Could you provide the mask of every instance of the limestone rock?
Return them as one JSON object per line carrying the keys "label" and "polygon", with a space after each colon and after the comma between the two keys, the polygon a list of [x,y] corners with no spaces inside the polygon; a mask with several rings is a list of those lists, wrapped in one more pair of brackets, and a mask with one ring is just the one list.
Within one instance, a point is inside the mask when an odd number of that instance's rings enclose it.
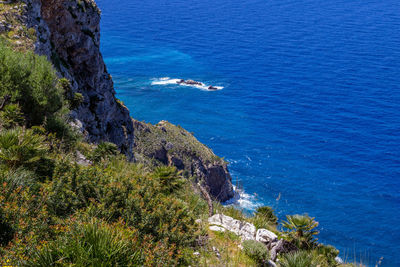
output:
{"label": "limestone rock", "polygon": [[268,244],[269,243],[274,241],[278,238],[276,234],[266,229],[259,229],[256,234],[256,238],[255,240],[260,242]]}
{"label": "limestone rock", "polygon": [[242,240],[255,240],[256,228],[254,225],[247,222],[243,222],[239,220],[234,219],[231,217],[221,214],[216,214],[214,215],[208,219],[209,224],[211,225],[215,225],[220,226],[234,233],[242,238]]}
{"label": "limestone rock", "polygon": [[86,158],[83,154],[78,151],[76,151],[76,163],[83,166],[88,166],[92,164],[92,162],[90,160],[86,159]]}
{"label": "limestone rock", "polygon": [[219,232],[224,232],[227,230],[224,228],[219,226],[213,225],[208,228],[212,231]]}
{"label": "limestone rock", "polygon": [[35,46],[35,53],[47,56],[51,60],[58,71],[59,76],[67,78],[71,83],[72,91],[81,93],[85,100],[81,106],[71,113],[72,119],[78,119],[82,124],[83,132],[87,132],[87,138],[92,142],[108,141],[116,144],[124,154],[132,157],[133,135],[133,125],[127,108],[116,99],[111,77],[107,70],[100,52],[100,12],[93,0],[72,1],[58,0],[23,0],[27,5],[25,26],[36,29],[37,39]]}

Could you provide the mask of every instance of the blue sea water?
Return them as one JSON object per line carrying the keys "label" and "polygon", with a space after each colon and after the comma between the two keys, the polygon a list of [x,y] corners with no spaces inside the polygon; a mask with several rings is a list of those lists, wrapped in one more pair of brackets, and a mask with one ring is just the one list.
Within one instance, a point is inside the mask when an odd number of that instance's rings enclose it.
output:
{"label": "blue sea water", "polygon": [[[249,210],[259,203],[273,206],[282,220],[286,214],[308,213],[320,222],[320,241],[334,245],[341,250],[341,257],[350,260],[360,260],[372,266],[383,256],[382,266],[400,266],[400,0],[205,0],[155,0],[139,1],[125,0],[115,1],[97,0],[102,12],[102,50],[108,68],[114,79],[117,95],[129,107],[132,117],[154,123],[164,119],[178,124],[195,133],[196,137],[229,161],[234,182],[241,185],[247,194],[241,205]],[[225,88],[213,92],[191,87],[151,84],[160,77],[193,79]]]}

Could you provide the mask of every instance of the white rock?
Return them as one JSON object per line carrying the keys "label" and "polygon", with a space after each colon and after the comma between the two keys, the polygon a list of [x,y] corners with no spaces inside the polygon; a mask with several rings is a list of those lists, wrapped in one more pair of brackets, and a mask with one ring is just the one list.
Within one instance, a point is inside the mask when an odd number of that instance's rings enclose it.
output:
{"label": "white rock", "polygon": [[220,226],[238,235],[243,239],[241,240],[253,240],[255,239],[256,229],[254,225],[247,222],[243,222],[239,220],[234,219],[231,217],[221,214],[215,214],[215,215],[209,218],[208,220],[209,224],[214,225]]}
{"label": "white rock", "polygon": [[259,229],[257,232],[256,237],[256,241],[258,241],[264,243],[269,243],[277,239],[278,238],[276,234],[266,229]]}
{"label": "white rock", "polygon": [[200,256],[200,252],[197,251],[193,253],[193,255],[198,256]]}
{"label": "white rock", "polygon": [[338,255],[336,258],[335,256],[335,261],[339,264],[344,264],[344,261],[342,259],[342,257],[341,259]]}
{"label": "white rock", "polygon": [[225,228],[218,226],[212,225],[214,226],[210,226],[209,228],[211,231],[220,232],[225,232],[226,230]]}

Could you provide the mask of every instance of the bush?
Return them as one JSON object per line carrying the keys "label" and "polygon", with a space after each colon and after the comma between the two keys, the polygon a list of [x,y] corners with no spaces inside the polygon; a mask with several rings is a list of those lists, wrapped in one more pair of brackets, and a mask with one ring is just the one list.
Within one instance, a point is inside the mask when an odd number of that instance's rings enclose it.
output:
{"label": "bush", "polygon": [[65,234],[41,249],[34,252],[30,259],[24,266],[53,266],[55,265],[70,266],[137,266],[143,263],[141,252],[137,245],[130,236],[124,235],[126,232],[123,228],[115,227],[93,220],[93,222],[73,225],[71,231]]}
{"label": "bush", "polygon": [[312,252],[314,256],[314,257],[318,262],[321,267],[330,266],[336,266],[338,265],[335,258],[339,255],[339,251],[334,247],[329,245],[325,245],[319,244],[316,249],[315,248]]}
{"label": "bush", "polygon": [[60,217],[64,217],[72,214],[81,209],[83,209],[89,206],[92,200],[99,200],[99,191],[101,188],[101,184],[99,182],[100,175],[95,168],[89,169],[84,169],[76,164],[71,164],[68,160],[58,161],[54,171],[53,180],[47,185],[49,193],[47,203],[50,213]]}
{"label": "bush", "polygon": [[263,206],[258,208],[257,208],[256,212],[255,212],[253,217],[251,219],[252,223],[256,226],[257,229],[263,228],[272,230],[276,228],[278,219],[276,215],[274,213],[272,208],[268,206]]}
{"label": "bush", "polygon": [[80,93],[73,92],[70,82],[65,78],[63,78],[59,80],[59,83],[64,93],[64,97],[68,102],[70,110],[71,109],[75,109],[77,108],[83,103],[84,99],[83,95]]}
{"label": "bush", "polygon": [[315,221],[315,218],[310,217],[306,214],[302,215],[295,214],[297,215],[286,215],[287,221],[283,222],[283,227],[287,229],[285,232],[285,238],[292,242],[300,249],[311,249],[317,246],[317,240],[315,236],[320,232],[315,229],[318,227],[318,222]]}
{"label": "bush", "polygon": [[313,257],[309,252],[305,251],[297,251],[299,252],[285,254],[280,258],[280,262],[279,266],[282,267],[316,267],[319,265],[315,261]]}
{"label": "bush", "polygon": [[6,105],[0,113],[1,124],[3,127],[8,129],[14,127],[18,126],[22,126],[24,123],[24,119],[23,114],[19,105],[17,104],[8,104],[10,105]]}
{"label": "bush", "polygon": [[72,150],[77,142],[80,140],[81,136],[77,131],[68,124],[68,119],[66,115],[60,114],[56,114],[56,115],[48,117],[45,124],[45,128],[47,132],[52,134],[52,136],[56,138],[55,143],[57,143],[59,147],[68,150]]}
{"label": "bush", "polygon": [[260,266],[267,266],[267,264],[269,257],[269,253],[266,246],[263,244],[254,240],[247,240],[242,243],[244,253],[251,258]]}
{"label": "bush", "polygon": [[44,137],[36,134],[30,129],[16,128],[0,132],[0,162],[4,164],[11,169],[15,169],[21,167],[21,166],[30,167],[36,162],[40,160],[45,154],[48,150],[48,148],[44,141],[45,141]]}
{"label": "bush", "polygon": [[45,118],[61,109],[63,104],[62,90],[58,84],[58,80],[55,72],[50,62],[43,56],[38,56],[31,52],[24,53],[20,52],[16,52],[6,46],[0,42],[0,98],[10,98],[12,103],[18,103],[27,119],[28,126],[43,124]]}
{"label": "bush", "polygon": [[157,167],[152,174],[155,179],[159,180],[161,187],[162,192],[169,194],[182,188],[185,181],[184,179],[175,167],[161,166],[162,167]]}
{"label": "bush", "polygon": [[95,148],[90,157],[91,160],[95,162],[100,162],[101,160],[105,160],[118,154],[119,153],[118,148],[115,144],[108,142],[102,142]]}
{"label": "bush", "polygon": [[[53,233],[52,226],[52,219],[47,212],[45,203],[47,195],[42,189],[33,187],[34,183],[30,184],[25,184],[24,182],[30,173],[17,171],[8,174],[4,172],[0,177],[0,207],[1,223],[0,232],[2,232],[3,245],[8,242],[9,243],[5,250],[0,246],[0,265],[4,263],[3,260],[8,259],[18,260],[25,257],[31,248],[38,244],[39,240],[47,240]],[[8,230],[3,228],[4,225]],[[9,255],[2,255],[5,253]]]}

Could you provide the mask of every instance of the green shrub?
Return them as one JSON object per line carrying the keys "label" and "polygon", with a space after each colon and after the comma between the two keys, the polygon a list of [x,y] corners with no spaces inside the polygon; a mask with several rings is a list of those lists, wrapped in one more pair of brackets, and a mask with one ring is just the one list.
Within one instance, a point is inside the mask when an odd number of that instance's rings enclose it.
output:
{"label": "green shrub", "polygon": [[101,184],[99,184],[99,174],[96,169],[84,169],[76,164],[72,164],[67,160],[57,162],[54,172],[53,179],[48,185],[49,196],[48,197],[47,203],[50,213],[62,217],[70,215],[81,209],[88,207],[92,199],[97,200],[99,199],[99,195],[98,191],[100,190]]}
{"label": "green shrub", "polygon": [[322,267],[329,266],[336,266],[338,265],[335,259],[339,254],[339,251],[334,247],[329,245],[325,245],[319,244],[316,249],[315,248],[312,252],[314,256],[314,258],[318,261],[320,266]]}
{"label": "green shrub", "polygon": [[44,137],[36,134],[30,129],[16,128],[8,130],[0,132],[0,162],[6,165],[9,169],[14,169],[18,168],[22,166],[31,167],[43,157],[48,150],[48,148],[44,141],[45,141]]}
{"label": "green shrub", "polygon": [[24,119],[23,114],[19,105],[17,104],[8,104],[10,105],[6,105],[0,113],[0,116],[1,124],[3,127],[8,129],[14,127],[18,126],[22,126],[24,123]]}
{"label": "green shrub", "polygon": [[258,208],[257,208],[256,212],[255,212],[253,217],[251,219],[252,223],[256,226],[257,229],[263,228],[272,230],[276,228],[278,219],[276,215],[274,213],[272,208],[268,206],[263,206]]}
{"label": "green shrub", "polygon": [[69,104],[69,108],[71,109],[75,109],[77,108],[83,103],[84,99],[83,95],[81,93],[73,92],[70,82],[70,81],[65,78],[61,78],[59,81],[59,84],[62,89],[64,97],[68,102]]}
{"label": "green shrub", "polygon": [[260,266],[267,266],[267,264],[269,257],[269,253],[266,246],[263,244],[254,240],[247,240],[242,243],[244,253],[254,260]]}
{"label": "green shrub", "polygon": [[141,252],[136,243],[128,236],[124,236],[123,229],[95,221],[89,223],[73,225],[71,231],[63,235],[40,250],[35,251],[25,266],[116,266],[137,266],[143,263]]}
{"label": "green shrub", "polygon": [[161,187],[162,192],[169,194],[182,188],[185,181],[184,179],[175,167],[164,166],[160,166],[155,169],[153,173],[153,177],[158,180],[159,180]]}
{"label": "green shrub", "polygon": [[35,125],[39,125],[43,123],[45,118],[61,109],[63,104],[62,90],[58,84],[58,80],[55,72],[50,62],[43,56],[38,56],[31,52],[24,53],[20,52],[16,52],[0,43],[0,98],[10,97],[12,103],[18,103],[27,119],[28,126]]}
{"label": "green shrub", "polygon": [[90,157],[91,160],[95,162],[100,162],[101,160],[105,160],[118,154],[119,153],[118,148],[115,144],[108,142],[102,142],[95,148]]}
{"label": "green shrub", "polygon": [[320,232],[314,228],[318,227],[318,222],[315,221],[315,218],[310,217],[306,214],[307,215],[301,215],[295,214],[297,215],[287,215],[286,217],[287,221],[283,222],[283,227],[287,229],[285,232],[285,238],[292,242],[300,249],[311,249],[317,246],[317,239],[315,236]]}
{"label": "green shrub", "polygon": [[315,261],[313,257],[309,252],[305,251],[299,251],[297,252],[284,254],[280,259],[279,267],[316,267],[319,265]]}
{"label": "green shrub", "polygon": [[73,128],[68,124],[68,119],[66,115],[56,114],[56,115],[48,117],[45,124],[45,128],[47,132],[55,135],[55,140],[59,147],[65,150],[72,150],[75,146],[77,142],[81,139],[81,135]]}
{"label": "green shrub", "polygon": [[6,222],[4,218],[3,217],[2,211],[0,208],[0,247],[2,246],[6,246],[13,238],[14,234],[14,230],[10,224]]}

